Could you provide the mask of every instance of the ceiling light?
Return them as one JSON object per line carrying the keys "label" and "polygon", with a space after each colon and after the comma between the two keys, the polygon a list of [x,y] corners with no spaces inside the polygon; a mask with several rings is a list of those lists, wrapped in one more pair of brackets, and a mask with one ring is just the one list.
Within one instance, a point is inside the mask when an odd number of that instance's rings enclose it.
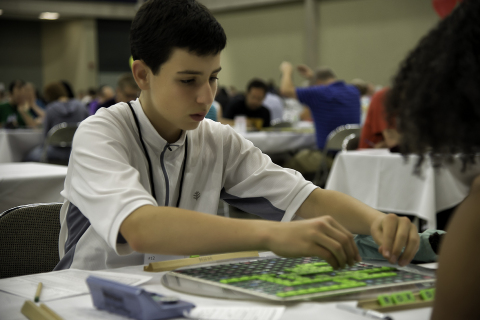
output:
{"label": "ceiling light", "polygon": [[55,12],[42,12],[39,17],[39,19],[50,20],[55,20],[59,18],[59,13]]}
{"label": "ceiling light", "polygon": [[2,15],[3,14],[3,10],[1,8],[0,10],[0,15]]}

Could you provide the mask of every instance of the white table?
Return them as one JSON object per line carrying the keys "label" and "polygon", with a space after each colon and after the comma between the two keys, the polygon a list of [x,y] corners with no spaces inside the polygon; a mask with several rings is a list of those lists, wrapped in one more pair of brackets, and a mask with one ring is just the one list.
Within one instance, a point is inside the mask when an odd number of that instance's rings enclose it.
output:
{"label": "white table", "polygon": [[35,163],[0,163],[0,213],[15,206],[37,203],[63,202],[63,198],[60,194],[64,186],[64,182],[67,172],[67,166]]}
{"label": "white table", "polygon": [[[193,302],[196,306],[237,307],[248,307],[279,306],[279,304],[264,302],[219,299],[186,294],[170,290],[161,284],[161,276],[165,273],[149,273],[142,271],[144,266],[134,266],[108,270],[112,272],[124,272],[154,276],[151,280],[140,286],[147,290],[153,292],[166,295],[174,295],[186,301]],[[332,320],[366,320],[367,318],[344,311],[337,308],[335,303],[305,302],[287,305],[281,320],[317,319]],[[90,295],[83,295],[59,300],[44,303],[65,319],[72,320],[80,319],[125,320],[125,318],[97,310],[93,306]],[[0,313],[2,319],[17,320],[24,320],[26,319],[20,312],[21,307],[26,299],[0,291]],[[417,309],[389,313],[396,320],[430,320],[431,308],[421,308]],[[31,293],[33,299],[34,292]]]}
{"label": "white table", "polygon": [[312,123],[302,123],[298,127],[292,128],[278,129],[278,131],[261,131],[240,133],[264,153],[269,154],[278,154],[292,151],[296,151],[304,148],[308,148],[312,149],[317,148],[314,128]]}
{"label": "white table", "polygon": [[43,130],[25,129],[0,129],[0,163],[20,162],[25,157],[27,153],[35,147],[42,144],[43,140]]}
{"label": "white table", "polygon": [[456,206],[467,196],[473,178],[480,174],[480,164],[476,165],[464,173],[461,172],[461,165],[460,160],[439,169],[433,169],[430,160],[426,158],[422,166],[422,172],[421,176],[414,175],[413,172],[417,157],[412,155],[407,163],[400,154],[390,153],[388,149],[367,149],[362,150],[342,152],[338,153],[335,159],[325,188],[338,191],[350,195],[372,207],[381,211],[413,215],[426,220],[428,228],[436,228],[436,213]]}

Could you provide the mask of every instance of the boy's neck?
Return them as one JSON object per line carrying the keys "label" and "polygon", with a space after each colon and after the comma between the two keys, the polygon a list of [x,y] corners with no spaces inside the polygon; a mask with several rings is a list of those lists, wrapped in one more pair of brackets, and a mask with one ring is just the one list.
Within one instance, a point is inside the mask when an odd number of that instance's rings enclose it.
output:
{"label": "boy's neck", "polygon": [[177,141],[181,136],[182,130],[173,126],[165,119],[159,114],[155,110],[149,103],[148,99],[146,99],[141,94],[139,98],[140,104],[145,114],[159,135],[169,143],[173,143]]}

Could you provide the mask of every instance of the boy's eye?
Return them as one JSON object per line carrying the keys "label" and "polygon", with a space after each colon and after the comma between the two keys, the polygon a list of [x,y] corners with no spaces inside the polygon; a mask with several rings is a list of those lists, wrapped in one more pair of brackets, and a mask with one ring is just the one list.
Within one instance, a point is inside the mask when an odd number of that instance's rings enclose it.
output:
{"label": "boy's eye", "polygon": [[194,79],[188,79],[186,80],[180,80],[180,82],[187,84],[192,83],[196,80]]}
{"label": "boy's eye", "polygon": [[219,79],[217,78],[219,77],[210,77],[210,81],[213,82]]}

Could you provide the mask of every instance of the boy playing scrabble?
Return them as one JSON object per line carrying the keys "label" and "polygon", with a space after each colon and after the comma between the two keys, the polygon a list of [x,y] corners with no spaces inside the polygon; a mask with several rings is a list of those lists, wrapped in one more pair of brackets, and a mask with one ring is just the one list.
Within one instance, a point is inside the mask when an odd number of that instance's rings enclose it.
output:
{"label": "boy playing scrabble", "polygon": [[[221,53],[226,44],[226,36],[221,26],[204,6],[193,0],[150,0],[143,4],[132,22],[130,40],[133,59],[132,71],[141,93],[137,100],[102,109],[81,124],[75,136],[63,195],[65,199],[61,212],[60,252],[61,260],[56,269],[75,268],[92,270],[142,264],[144,253],[168,255],[208,254],[254,250],[269,250],[286,257],[317,256],[324,258],[335,268],[353,264],[361,259],[351,234],[371,234],[379,245],[383,256],[404,266],[414,257],[419,245],[419,237],[415,226],[407,219],[379,212],[344,194],[318,188],[295,171],[278,166],[230,127],[204,118],[213,102],[221,67]],[[216,216],[219,198],[248,212],[262,216],[265,220],[234,219]],[[305,220],[290,222],[296,216]]]}

